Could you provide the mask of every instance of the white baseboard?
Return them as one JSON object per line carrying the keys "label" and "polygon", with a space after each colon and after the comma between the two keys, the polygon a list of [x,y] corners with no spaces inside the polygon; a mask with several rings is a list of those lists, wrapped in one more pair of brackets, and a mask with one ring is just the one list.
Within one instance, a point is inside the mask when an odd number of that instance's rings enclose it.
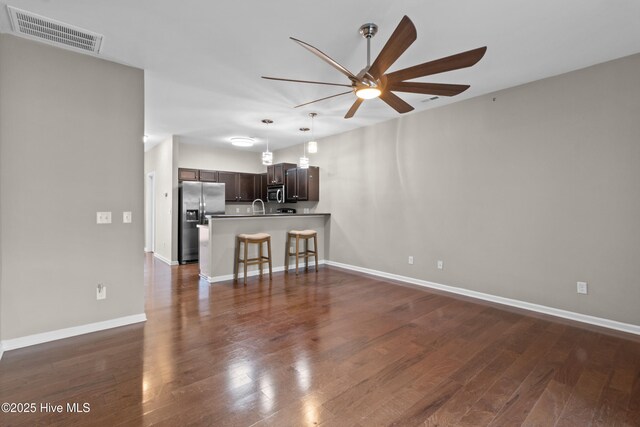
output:
{"label": "white baseboard", "polygon": [[630,324],[612,320],[569,311],[499,296],[436,283],[423,280],[375,270],[331,261],[326,261],[326,265],[333,266],[398,281],[443,291],[514,307],[589,324],[633,334],[640,335],[640,325]]}
{"label": "white baseboard", "polygon": [[[233,280],[234,276],[233,274],[224,275],[211,277],[200,274],[200,277],[206,280],[210,283],[222,282],[223,281]],[[247,277],[250,277],[259,275],[259,270],[255,269],[247,272]],[[272,272],[274,273],[278,272],[285,271],[285,266],[278,266],[276,267],[272,267]],[[315,261],[309,261],[309,267],[315,266]],[[319,260],[318,265],[325,264],[325,260]],[[303,264],[299,264],[301,272],[304,269]],[[290,263],[289,268],[291,270],[295,268]],[[243,278],[243,273],[239,273],[239,281],[242,276]],[[268,269],[265,269],[267,276],[268,274]]]}
{"label": "white baseboard", "polygon": [[29,346],[85,334],[113,328],[127,325],[147,321],[145,313],[140,314],[127,316],[73,327],[20,337],[0,342],[0,348],[5,351],[8,351]]}
{"label": "white baseboard", "polygon": [[4,351],[4,350],[1,340],[0,342],[0,359],[1,361]]}
{"label": "white baseboard", "polygon": [[171,266],[179,265],[179,262],[177,261],[172,261],[156,253],[154,253],[154,257],[167,264]]}

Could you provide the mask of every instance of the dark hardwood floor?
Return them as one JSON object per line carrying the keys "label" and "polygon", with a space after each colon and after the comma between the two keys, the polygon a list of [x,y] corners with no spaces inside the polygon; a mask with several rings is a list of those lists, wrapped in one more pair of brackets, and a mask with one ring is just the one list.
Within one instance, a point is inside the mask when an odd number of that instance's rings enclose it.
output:
{"label": "dark hardwood floor", "polygon": [[[147,322],[7,352],[0,364],[0,402],[64,404],[65,414],[0,414],[0,425],[123,425],[306,426],[403,426],[426,425],[478,426],[483,425],[596,426],[640,425],[640,340],[558,320],[404,286],[330,267],[298,276],[275,273],[273,282],[251,278],[246,286],[229,282],[210,285],[198,278],[196,265],[169,267],[148,257],[146,261]],[[66,413],[67,403],[90,403],[89,413]]]}

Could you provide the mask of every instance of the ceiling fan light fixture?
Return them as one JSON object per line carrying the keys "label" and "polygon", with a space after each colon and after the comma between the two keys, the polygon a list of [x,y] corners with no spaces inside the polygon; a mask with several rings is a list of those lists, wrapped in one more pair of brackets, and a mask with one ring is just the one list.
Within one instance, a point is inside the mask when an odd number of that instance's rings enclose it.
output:
{"label": "ceiling fan light fixture", "polygon": [[240,147],[250,147],[254,145],[255,141],[255,139],[248,137],[233,137],[229,139],[231,140],[232,145]]}
{"label": "ceiling fan light fixture", "polygon": [[357,89],[355,92],[356,96],[362,99],[371,99],[379,97],[381,94],[381,90],[375,87],[364,87]]}

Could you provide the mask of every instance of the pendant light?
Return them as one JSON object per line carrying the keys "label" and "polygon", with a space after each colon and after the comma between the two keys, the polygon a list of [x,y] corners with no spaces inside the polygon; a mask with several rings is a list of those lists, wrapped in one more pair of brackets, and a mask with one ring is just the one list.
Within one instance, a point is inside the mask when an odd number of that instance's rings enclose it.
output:
{"label": "pendant light", "polygon": [[[307,142],[303,143],[303,156],[299,158],[299,163],[298,167],[302,169],[308,169],[309,165],[309,159],[306,155],[306,143]],[[305,132],[307,132],[311,129],[307,128],[300,128],[300,131]]]}
{"label": "pendant light", "polygon": [[[269,138],[267,134],[267,148],[265,152],[262,152],[262,164],[268,166],[273,164],[273,153],[269,151]],[[269,124],[273,124],[273,121],[269,119],[263,119],[262,121],[268,128]]]}
{"label": "pendant light", "polygon": [[308,115],[311,117],[311,139],[308,143],[308,151],[310,154],[314,154],[318,152],[317,142],[314,137],[314,119],[316,115],[318,114],[313,112]]}

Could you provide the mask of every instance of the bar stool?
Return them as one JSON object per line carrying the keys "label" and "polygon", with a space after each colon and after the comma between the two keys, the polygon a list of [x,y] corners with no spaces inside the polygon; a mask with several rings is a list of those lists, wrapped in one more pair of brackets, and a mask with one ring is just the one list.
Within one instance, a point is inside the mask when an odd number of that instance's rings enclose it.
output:
{"label": "bar stool", "polygon": [[[244,263],[244,284],[246,284],[247,274],[247,265],[259,265],[259,274],[261,278],[263,275],[263,263],[268,263],[269,271],[269,279],[272,280],[272,268],[271,245],[271,236],[266,233],[257,233],[255,234],[241,234],[237,235],[236,240],[235,268],[234,275],[234,281],[238,281],[238,274],[240,263]],[[248,258],[248,244],[258,244],[258,256],[254,258]],[[263,256],[263,243],[267,243],[267,256]],[[244,244],[243,258],[240,259],[240,244]]]}
{"label": "bar stool", "polygon": [[[315,257],[315,270],[318,271],[317,240],[317,232],[314,230],[304,230],[300,231],[296,230],[292,230],[287,233],[285,263],[285,272],[288,273],[289,267],[289,261],[291,256],[295,256],[296,266],[296,274],[298,274],[299,260],[300,256],[305,259],[305,271],[308,271],[308,267],[309,257]],[[295,237],[295,252],[291,253],[291,239]],[[304,239],[304,251],[301,253],[299,245],[301,239]],[[313,237],[313,250],[310,250],[308,242]]]}

